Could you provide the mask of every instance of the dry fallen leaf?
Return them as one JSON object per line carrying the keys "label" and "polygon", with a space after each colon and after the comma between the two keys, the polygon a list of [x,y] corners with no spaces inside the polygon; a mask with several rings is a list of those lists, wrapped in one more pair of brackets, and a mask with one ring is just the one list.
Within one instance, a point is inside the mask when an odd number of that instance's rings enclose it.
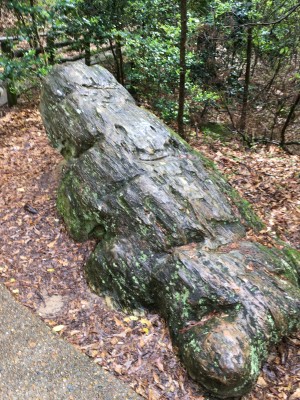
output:
{"label": "dry fallen leaf", "polygon": [[114,371],[117,373],[121,375],[123,370],[123,367],[120,365],[114,365]]}
{"label": "dry fallen leaf", "polygon": [[158,368],[161,372],[164,372],[164,367],[160,359],[158,357],[155,361],[155,363]]}
{"label": "dry fallen leaf", "polygon": [[148,396],[148,400],[160,400],[161,398],[160,393],[155,390],[156,389],[150,388],[149,387]]}
{"label": "dry fallen leaf", "polygon": [[295,392],[291,394],[291,396],[287,399],[290,400],[300,400],[300,387],[298,388],[297,388]]}
{"label": "dry fallen leaf", "polygon": [[55,326],[51,329],[55,332],[59,332],[62,331],[65,327],[65,325],[58,325],[56,326]]}
{"label": "dry fallen leaf", "polygon": [[264,388],[264,387],[268,386],[268,385],[264,378],[260,376],[257,381],[257,383],[260,387]]}
{"label": "dry fallen leaf", "polygon": [[142,318],[140,321],[142,324],[147,325],[147,326],[149,329],[152,325],[151,321],[147,320],[149,319]]}

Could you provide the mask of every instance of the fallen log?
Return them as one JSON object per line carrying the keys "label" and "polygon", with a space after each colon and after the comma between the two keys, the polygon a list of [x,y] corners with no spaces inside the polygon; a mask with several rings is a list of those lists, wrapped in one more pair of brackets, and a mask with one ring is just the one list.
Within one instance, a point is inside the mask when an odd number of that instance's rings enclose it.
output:
{"label": "fallen log", "polygon": [[110,73],[101,67],[88,67],[79,62],[55,67],[45,81],[42,93],[41,110],[47,133],[54,147],[58,148],[68,161],[58,192],[57,206],[71,235],[77,240],[82,241],[92,237],[97,238],[98,244],[86,264],[86,275],[91,288],[100,294],[108,292],[126,306],[135,307],[145,306],[156,309],[167,319],[173,341],[179,349],[179,354],[190,375],[214,394],[223,398],[243,395],[250,390],[258,375],[262,362],[266,360],[270,346],[280,341],[282,337],[299,327],[300,303],[299,277],[300,254],[292,249],[279,250],[267,248],[259,244],[246,241],[244,224],[260,224],[251,210],[240,207],[240,215],[231,204],[243,205],[221,175],[198,153],[194,151],[151,113],[137,106],[127,91],[119,85]]}

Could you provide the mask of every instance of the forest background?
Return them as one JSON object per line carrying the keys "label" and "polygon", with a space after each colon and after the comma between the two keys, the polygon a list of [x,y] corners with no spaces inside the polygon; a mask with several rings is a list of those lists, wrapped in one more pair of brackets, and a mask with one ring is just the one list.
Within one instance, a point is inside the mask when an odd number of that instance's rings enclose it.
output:
{"label": "forest background", "polygon": [[[225,124],[236,135],[240,135],[247,147],[259,142],[278,144],[291,152],[297,151],[299,143],[299,115],[298,106],[300,101],[299,48],[299,2],[291,1],[188,1],[93,0],[88,2],[80,0],[13,1],[1,0],[1,21],[6,21],[2,27],[1,54],[0,63],[1,69],[0,78],[8,84],[10,104],[16,103],[16,96],[36,78],[46,73],[53,64],[82,57],[88,65],[99,61],[96,56],[102,53],[102,62],[112,70],[117,78],[134,96],[140,103],[153,109],[168,123],[173,124],[176,119],[179,131],[183,137],[210,129],[205,124],[212,121]],[[7,25],[6,12],[12,16],[11,23]]]}

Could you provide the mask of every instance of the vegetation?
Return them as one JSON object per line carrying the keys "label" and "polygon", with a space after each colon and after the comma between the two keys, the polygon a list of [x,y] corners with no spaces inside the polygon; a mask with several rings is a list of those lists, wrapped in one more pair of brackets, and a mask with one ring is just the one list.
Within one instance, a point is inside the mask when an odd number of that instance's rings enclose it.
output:
{"label": "vegetation", "polygon": [[128,88],[138,101],[152,108],[168,123],[177,124],[179,133],[187,139],[193,133],[198,133],[207,122],[221,121],[242,138],[245,144],[249,146],[256,142],[275,143],[290,151],[295,151],[300,142],[296,124],[299,120],[300,86],[299,77],[299,20],[300,3],[293,0],[282,2],[277,0],[227,1],[214,0],[202,2],[181,0],[176,2],[169,0],[92,0],[88,2],[81,0],[38,0],[14,1],[2,0],[0,4],[1,13],[10,13],[12,22],[5,30],[1,39],[0,78],[7,83],[10,105],[15,104],[17,95],[39,77],[47,73],[52,64],[84,58],[87,65],[100,61],[94,55],[104,51],[107,57],[100,57],[101,62],[108,64],[120,82]]}

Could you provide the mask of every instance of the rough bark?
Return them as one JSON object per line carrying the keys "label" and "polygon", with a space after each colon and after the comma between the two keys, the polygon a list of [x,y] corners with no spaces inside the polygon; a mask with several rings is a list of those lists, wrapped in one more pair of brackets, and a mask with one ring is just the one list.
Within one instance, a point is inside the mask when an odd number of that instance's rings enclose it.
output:
{"label": "rough bark", "polygon": [[[222,398],[242,395],[248,391],[257,378],[261,364],[266,359],[269,346],[299,326],[300,291],[298,278],[300,257],[298,251],[270,249],[244,240],[245,229],[233,209],[228,195],[233,193],[232,189],[201,155],[195,152],[152,114],[136,105],[126,90],[103,68],[86,66],[82,63],[74,63],[54,68],[45,82],[42,95],[41,108],[44,123],[51,142],[69,160],[58,192],[58,208],[72,236],[79,241],[96,236],[98,243],[86,266],[86,275],[91,287],[98,293],[111,292],[122,304],[132,307],[145,306],[158,309],[167,320],[173,340],[190,375],[212,392]],[[244,215],[251,221],[258,222],[249,210],[244,208]],[[233,198],[236,204],[243,205],[242,199]]]}

